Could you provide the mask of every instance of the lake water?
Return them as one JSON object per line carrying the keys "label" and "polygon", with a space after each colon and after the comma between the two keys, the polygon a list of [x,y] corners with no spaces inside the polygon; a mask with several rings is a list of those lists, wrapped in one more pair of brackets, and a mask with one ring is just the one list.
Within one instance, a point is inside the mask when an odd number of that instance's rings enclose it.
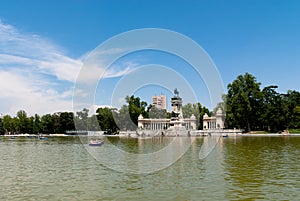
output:
{"label": "lake water", "polygon": [[[148,174],[134,174],[118,172],[103,165],[88,153],[78,137],[51,137],[47,140],[29,139],[22,137],[11,140],[6,137],[0,137],[0,171],[1,175],[0,190],[0,200],[142,200],[260,200],[300,200],[300,137],[283,136],[279,137],[234,137],[222,138],[206,159],[199,160],[199,154],[204,138],[197,138],[183,156],[172,165],[162,170]],[[141,145],[140,140],[132,139],[106,138],[105,140],[127,151],[138,152],[148,152],[152,147],[154,151],[170,142],[170,138],[142,139],[148,146]],[[106,144],[101,147],[93,147],[98,151],[105,149]],[[120,158],[120,164],[125,161]],[[114,161],[117,157],[112,157]]]}

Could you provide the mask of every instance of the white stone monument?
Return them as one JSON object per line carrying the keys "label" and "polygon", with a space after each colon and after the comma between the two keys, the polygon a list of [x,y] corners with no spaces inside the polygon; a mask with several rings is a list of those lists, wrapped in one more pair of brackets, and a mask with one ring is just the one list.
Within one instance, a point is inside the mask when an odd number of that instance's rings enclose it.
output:
{"label": "white stone monument", "polygon": [[182,103],[182,99],[179,95],[179,93],[177,89],[175,89],[174,92],[174,96],[171,100],[172,110],[170,123],[170,127],[166,130],[166,136],[187,136],[188,132],[184,126],[182,125],[184,121],[183,122]]}

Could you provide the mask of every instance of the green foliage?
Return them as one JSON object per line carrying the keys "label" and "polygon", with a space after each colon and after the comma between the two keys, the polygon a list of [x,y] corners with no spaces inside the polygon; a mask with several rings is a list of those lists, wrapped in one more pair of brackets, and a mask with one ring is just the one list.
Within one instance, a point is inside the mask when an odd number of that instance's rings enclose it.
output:
{"label": "green foliage", "polygon": [[161,109],[157,108],[156,107],[151,105],[152,107],[149,108],[148,106],[148,114],[149,118],[158,119],[167,118],[167,111],[165,109]]}
{"label": "green foliage", "polygon": [[262,95],[260,89],[260,83],[258,83],[253,75],[247,73],[244,75],[239,75],[232,83],[228,85],[228,93],[226,98],[227,120],[229,127],[235,127],[243,129],[247,131],[254,130],[256,129],[257,121],[259,116],[258,112],[260,111],[261,99]]}
{"label": "green foliage", "polygon": [[189,103],[183,106],[182,107],[183,118],[190,118],[192,115],[193,113],[196,117],[198,116],[200,111],[199,112],[199,108],[197,104],[193,104]]}
{"label": "green foliage", "polygon": [[284,96],[287,103],[287,105],[289,112],[288,120],[289,124],[288,128],[300,128],[300,116],[299,112],[300,102],[300,92],[289,90],[287,94]]}
{"label": "green foliage", "polygon": [[97,117],[96,115],[92,115],[92,116],[87,118],[87,130],[92,131],[97,131],[101,130],[99,126],[99,121],[98,123]]}
{"label": "green foliage", "polygon": [[26,112],[23,110],[21,110],[17,112],[18,130],[19,133],[26,133],[28,130],[28,122],[29,124]]}
{"label": "green foliage", "polygon": [[293,111],[295,115],[296,114],[299,115],[300,113],[300,106],[296,106]]}
{"label": "green foliage", "polygon": [[44,133],[48,134],[53,133],[54,133],[54,125],[53,118],[51,114],[47,114],[43,116],[42,115],[41,122],[41,132]]}
{"label": "green foliage", "polygon": [[129,114],[131,119],[136,126],[138,122],[138,118],[140,114],[143,114],[141,115],[146,116],[146,111],[147,103],[144,101],[140,101],[140,99],[139,97],[135,97],[132,95],[131,97],[127,96],[125,99],[128,104]]}
{"label": "green foliage", "polygon": [[114,122],[114,118],[113,113],[115,113],[115,110],[107,107],[103,108],[98,108],[96,112],[97,113],[97,117],[101,130],[105,131],[109,133],[112,133],[117,131],[117,126],[115,120]]}
{"label": "green foliage", "polygon": [[211,113],[208,108],[204,107],[206,106],[202,106],[200,105],[202,104],[198,103],[199,110],[200,112],[197,118],[199,118],[198,123],[199,121],[198,128],[199,129],[203,129],[203,117],[205,114],[205,113],[209,115],[211,115]]}
{"label": "green foliage", "polygon": [[189,118],[193,115],[191,114],[195,115],[196,119],[197,119],[198,129],[202,129],[203,127],[203,117],[206,112],[209,115],[211,115],[210,111],[205,107],[203,106],[199,103],[195,103],[195,104],[188,103],[182,107],[183,117],[185,118]]}
{"label": "green foliage", "polygon": [[0,119],[0,135],[4,135],[5,133],[5,131],[3,127],[3,121],[1,117]]}
{"label": "green foliage", "polygon": [[219,108],[224,112],[226,112],[226,94],[223,94],[222,96],[223,102],[219,102],[215,108],[213,109],[212,114],[213,115],[215,115],[217,111]]}
{"label": "green foliage", "polygon": [[61,129],[62,127],[61,132],[62,133],[64,133],[68,130],[73,130],[75,129],[74,120],[74,114],[71,112],[64,112],[60,113],[60,115]]}
{"label": "green foliage", "polygon": [[120,109],[118,114],[116,115],[115,116],[116,124],[117,124],[119,129],[122,130],[131,130],[135,129],[136,126],[137,125],[132,122],[129,112],[129,106],[127,105],[123,105]]}
{"label": "green foliage", "polygon": [[300,129],[288,129],[289,133],[292,134],[300,134]]}
{"label": "green foliage", "polygon": [[244,75],[239,75],[232,83],[228,85],[228,93],[225,98],[226,100],[226,122],[229,128],[233,128],[235,127],[243,129],[246,131],[257,130],[264,130],[270,132],[278,132],[290,128],[300,128],[300,122],[299,110],[300,100],[300,93],[296,91],[290,91],[286,94],[280,94],[276,92],[277,86],[268,86],[261,90],[260,89],[260,83],[258,83],[253,75],[247,73]]}
{"label": "green foliage", "polygon": [[39,115],[37,114],[35,114],[34,119],[33,125],[33,129],[32,133],[41,133],[41,119]]}
{"label": "green foliage", "polygon": [[9,133],[15,131],[15,129],[13,127],[13,120],[9,115],[5,115],[3,118],[2,123],[4,132],[7,133]]}
{"label": "green foliage", "polygon": [[277,93],[275,89],[277,89],[277,86],[267,86],[269,87],[265,87],[262,91],[263,94],[260,121],[261,123],[261,128],[269,132],[276,132],[284,130],[288,125],[287,116],[288,110],[286,101],[282,98],[281,94]]}
{"label": "green foliage", "polygon": [[33,116],[28,117],[25,111],[21,110],[17,112],[16,117],[12,117],[8,115],[6,115],[1,119],[0,132],[5,133],[17,134],[20,133],[27,133],[34,134],[43,133],[47,134],[54,133],[64,133],[68,130],[74,130],[75,126],[74,127],[73,113],[69,112],[63,112],[51,114],[47,114],[40,117],[37,113]]}
{"label": "green foliage", "polygon": [[89,110],[86,108],[85,108],[81,111],[75,113],[77,114],[76,117],[74,119],[76,127],[76,130],[88,130],[88,116]]}
{"label": "green foliage", "polygon": [[[257,130],[261,130],[269,132],[278,132],[283,130],[298,131],[300,128],[300,92],[290,90],[285,94],[281,94],[276,91],[277,86],[270,86],[260,89],[260,84],[253,75],[248,73],[238,76],[232,83],[228,84],[228,93],[222,96],[224,102],[219,103],[213,111],[214,115],[219,107],[226,112],[226,124],[228,128],[240,128],[246,131]],[[81,111],[76,112],[76,116],[71,112],[61,112],[40,116],[36,114],[29,118],[24,110],[17,111],[16,117],[12,117],[8,115],[3,116],[0,120],[0,134],[7,133],[64,133],[68,130],[89,130],[93,131],[102,130],[108,133],[114,133],[120,130],[134,130],[137,128],[138,118],[141,114],[145,118],[171,118],[171,113],[154,107],[150,104],[147,108],[147,103],[132,95],[125,98],[127,104],[122,106],[119,110],[108,108],[98,108],[95,115],[89,116],[89,110],[85,108]],[[203,117],[205,113],[212,115],[210,111],[199,103],[192,104],[188,103],[182,107],[183,115],[184,118],[190,118],[193,113],[197,119],[198,129],[203,129]]]}
{"label": "green foliage", "polygon": [[142,115],[144,117],[148,117],[149,115],[147,111],[146,110],[147,104],[145,101],[141,101],[139,97],[134,97],[133,95],[131,96],[126,96],[126,98],[125,99],[128,105],[123,105],[116,115],[114,115],[116,123],[119,129],[124,130],[134,130],[137,128],[138,120],[139,115]]}

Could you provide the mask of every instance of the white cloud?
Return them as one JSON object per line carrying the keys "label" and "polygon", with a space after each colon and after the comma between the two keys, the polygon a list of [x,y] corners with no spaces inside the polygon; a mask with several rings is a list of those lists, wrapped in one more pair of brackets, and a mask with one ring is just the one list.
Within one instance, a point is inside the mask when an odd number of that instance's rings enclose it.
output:
{"label": "white cloud", "polygon": [[1,103],[0,108],[0,113],[15,115],[18,110],[22,109],[26,111],[31,115],[35,113],[43,114],[59,111],[72,111],[71,99],[72,91],[72,85],[71,83],[75,81],[82,64],[81,60],[71,58],[65,55],[63,49],[46,39],[34,34],[22,33],[13,26],[5,24],[0,21],[0,93],[1,91],[0,99]]}
{"label": "white cloud", "polygon": [[63,49],[49,40],[34,34],[24,33],[21,32],[14,27],[10,25],[5,24],[0,21],[0,63],[1,67],[20,68],[20,67],[29,69],[33,71],[38,71],[38,73],[42,73],[49,74],[56,76],[58,79],[63,80],[74,82],[80,69],[82,65],[82,61],[78,59],[74,59],[67,56],[65,56]]}
{"label": "white cloud", "polygon": [[51,74],[55,75],[58,79],[73,82],[75,81],[82,65],[82,61],[78,60],[75,60],[65,56],[58,54],[57,53],[51,61],[37,61],[37,65],[39,66],[39,69],[45,73]]}
{"label": "white cloud", "polygon": [[132,69],[140,65],[140,64],[134,62],[129,61],[116,65],[113,66],[107,70],[104,76],[106,78],[120,77],[126,74]]}
{"label": "white cloud", "polygon": [[[35,34],[25,33],[10,25],[3,23],[0,19],[0,99],[1,103],[0,108],[0,113],[6,114],[15,115],[18,110],[23,109],[31,115],[35,113],[44,114],[59,111],[72,111],[72,106],[73,86],[84,63],[82,62],[88,57],[89,52],[76,59],[67,56],[63,48],[57,45],[48,39]],[[108,78],[119,77],[125,74],[132,68],[139,64],[126,62],[117,66],[113,66],[105,71],[105,65],[100,62],[91,63],[88,69],[81,74],[83,79],[93,81],[102,78]],[[105,54],[114,53],[121,50],[115,48],[106,51]]]}
{"label": "white cloud", "polygon": [[[32,115],[36,113],[42,114],[55,112],[58,111],[70,111],[72,110],[69,99],[64,99],[65,97],[61,94],[55,90],[50,88],[46,89],[39,87],[35,80],[33,80],[30,78],[26,78],[26,76],[14,73],[4,71],[0,71],[1,92],[0,101],[1,102],[0,109],[1,113],[7,113],[11,115],[15,115],[18,110],[25,110],[28,114]],[[63,94],[70,93],[70,91],[64,91]]]}
{"label": "white cloud", "polygon": [[120,77],[126,75],[131,69],[136,67],[140,64],[132,62],[117,63],[119,64],[117,65],[113,65],[108,68],[99,61],[98,62],[90,60],[89,62],[84,65],[83,69],[81,69],[80,74],[78,77],[77,82],[88,84],[93,84],[98,83],[99,79],[103,79]]}

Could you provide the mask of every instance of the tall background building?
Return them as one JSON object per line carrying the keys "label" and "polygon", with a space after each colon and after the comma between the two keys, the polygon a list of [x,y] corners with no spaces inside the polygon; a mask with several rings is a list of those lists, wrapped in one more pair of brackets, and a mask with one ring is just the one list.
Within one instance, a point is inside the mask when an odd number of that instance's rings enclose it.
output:
{"label": "tall background building", "polygon": [[167,109],[166,100],[166,95],[160,95],[158,96],[152,96],[152,105],[156,107],[156,108],[163,109]]}

